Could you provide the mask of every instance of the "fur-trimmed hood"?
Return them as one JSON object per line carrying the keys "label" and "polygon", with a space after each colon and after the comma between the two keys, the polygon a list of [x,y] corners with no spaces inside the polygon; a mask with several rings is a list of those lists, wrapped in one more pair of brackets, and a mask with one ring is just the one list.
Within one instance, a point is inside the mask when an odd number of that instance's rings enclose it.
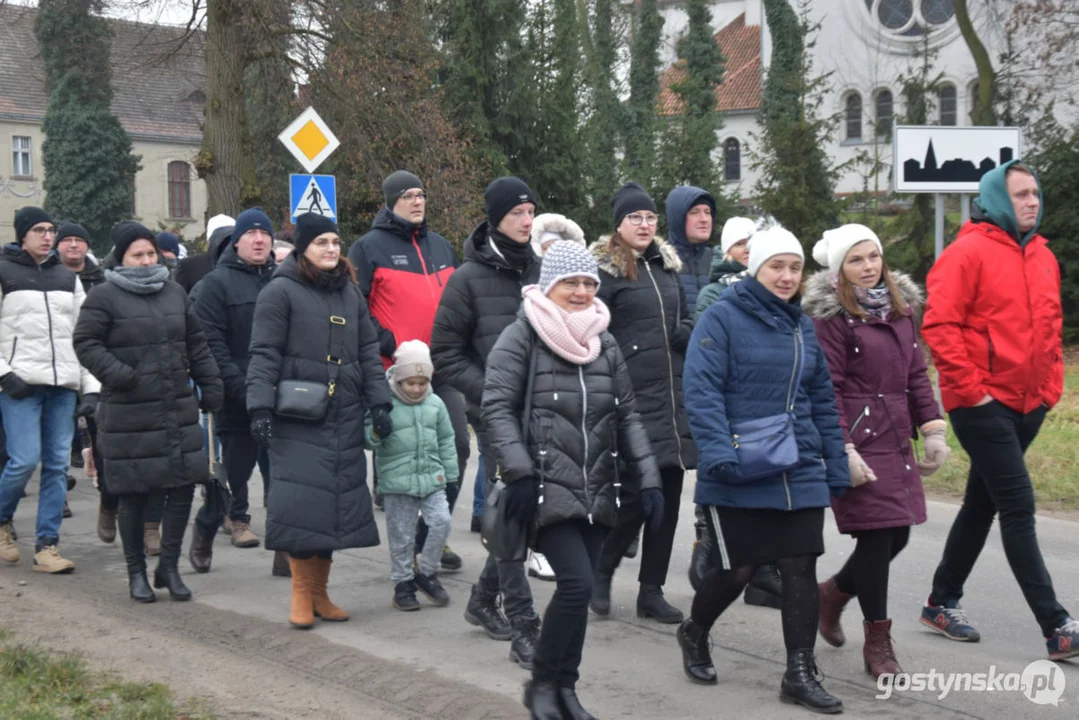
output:
{"label": "fur-trimmed hood", "polygon": [[531,233],[531,244],[537,257],[543,257],[542,242],[545,233],[554,233],[560,235],[563,240],[575,242],[583,246],[587,246],[583,230],[577,223],[561,214],[553,213],[544,213],[534,217]]}
{"label": "fur-trimmed hood", "polygon": [[[588,248],[595,258],[600,269],[615,277],[626,277],[626,267],[622,259],[612,255],[610,245],[612,234],[602,236]],[[653,245],[657,248],[659,255],[662,259],[664,268],[678,274],[682,269],[683,264],[675,247],[658,236],[653,239]]]}
{"label": "fur-trimmed hood", "polygon": [[[832,279],[832,273],[827,269],[814,274],[806,281],[803,291],[802,308],[805,313],[816,319],[828,319],[843,313],[844,309],[840,303]],[[892,269],[890,274],[904,300],[914,313],[919,313],[924,305],[924,294],[919,285],[907,274]]]}

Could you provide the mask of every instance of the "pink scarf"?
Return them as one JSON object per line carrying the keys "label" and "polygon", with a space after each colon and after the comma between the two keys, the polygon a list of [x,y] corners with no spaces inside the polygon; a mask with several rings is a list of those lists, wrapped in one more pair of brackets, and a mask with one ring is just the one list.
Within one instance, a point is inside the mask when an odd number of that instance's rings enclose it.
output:
{"label": "pink scarf", "polygon": [[579,365],[587,365],[598,357],[601,346],[600,334],[606,330],[610,321],[609,311],[605,304],[597,298],[589,309],[571,313],[561,308],[543,294],[538,285],[529,285],[523,289],[525,313],[535,331],[551,351],[569,362]]}

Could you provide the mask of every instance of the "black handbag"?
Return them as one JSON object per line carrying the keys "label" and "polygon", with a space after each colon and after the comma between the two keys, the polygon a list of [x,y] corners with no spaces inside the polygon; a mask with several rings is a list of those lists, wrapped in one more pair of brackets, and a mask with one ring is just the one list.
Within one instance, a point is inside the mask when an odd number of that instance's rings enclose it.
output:
{"label": "black handbag", "polygon": [[732,441],[738,459],[739,471],[738,476],[730,478],[730,482],[748,482],[782,473],[797,467],[800,462],[795,431],[795,417],[793,407],[793,397],[804,367],[804,344],[800,327],[795,332],[796,357],[788,392],[785,412],[775,415],[751,419],[731,424]]}
{"label": "black handbag", "polygon": [[288,419],[309,422],[321,422],[326,416],[330,400],[334,393],[341,362],[340,353],[334,354],[334,348],[339,347],[340,335],[338,328],[345,326],[346,320],[341,316],[330,315],[330,332],[329,351],[327,355],[328,373],[328,382],[324,384],[319,382],[299,380],[280,380],[277,385],[274,411],[277,416]]}
{"label": "black handbag", "polygon": [[[499,560],[506,561],[522,562],[526,559],[529,546],[531,527],[507,516],[504,502],[506,486],[501,479],[499,470],[496,475],[496,481],[488,486],[481,523],[481,541],[490,554]],[[522,442],[527,449],[529,438],[529,419],[531,412],[531,403],[537,360],[536,347],[533,343],[525,389],[524,404],[522,415]]]}

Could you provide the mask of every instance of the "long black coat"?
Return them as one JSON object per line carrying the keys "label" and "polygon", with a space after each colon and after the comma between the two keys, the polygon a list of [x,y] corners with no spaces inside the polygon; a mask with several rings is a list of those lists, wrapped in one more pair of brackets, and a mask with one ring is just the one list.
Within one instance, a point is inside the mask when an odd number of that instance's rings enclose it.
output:
{"label": "long black coat", "polygon": [[208,480],[208,459],[204,453],[198,403],[189,382],[192,378],[201,390],[204,406],[216,410],[223,401],[223,385],[198,319],[182,287],[168,281],[156,294],[135,294],[112,282],[94,288],[83,304],[73,336],[75,351],[81,364],[102,382],[100,401],[95,417],[97,429],[96,448],[105,462],[109,491],[114,494],[144,493]]}
{"label": "long black coat", "polygon": [[260,266],[249,265],[240,258],[234,245],[230,244],[222,249],[216,267],[193,288],[191,295],[224,384],[226,396],[223,410],[215,418],[217,431],[227,433],[249,433],[250,420],[245,406],[246,394],[246,377],[256,300],[261,292],[271,281],[275,268],[273,254],[268,257],[267,264]]}
{"label": "long black coat", "polygon": [[637,280],[628,279],[626,266],[611,254],[608,236],[591,245],[590,249],[600,268],[601,285],[597,296],[606,303],[611,313],[611,322],[608,330],[618,341],[630,373],[640,415],[650,438],[660,468],[680,467],[693,470],[697,462],[697,449],[691,434],[683,400],[682,379],[685,354],[693,324],[679,276],[682,264],[674,247],[658,238],[636,261]]}
{"label": "long black coat", "polygon": [[[333,286],[316,287],[299,276],[294,254],[284,261],[256,304],[247,377],[247,405],[251,412],[275,408],[276,386],[280,380],[300,380],[327,383],[329,378],[328,353],[340,359],[339,372],[325,420],[317,423],[290,420],[275,416],[270,447],[271,473],[265,546],[272,550],[313,551],[376,546],[379,542],[366,475],[367,466],[364,451],[364,416],[367,409],[392,402],[379,354],[378,340],[360,289],[344,275]],[[344,324],[331,325],[330,316],[344,318]],[[335,334],[331,350],[331,326]]]}
{"label": "long black coat", "polygon": [[488,356],[503,330],[514,322],[521,305],[523,287],[538,280],[540,262],[537,258],[521,273],[493,249],[488,224],[485,220],[473,232],[464,245],[464,262],[449,278],[437,311],[432,334],[431,351],[437,382],[446,384],[464,394],[469,406],[471,419],[476,421],[484,390],[484,377]]}
{"label": "long black coat", "polygon": [[[500,466],[502,479],[508,483],[527,477],[543,480],[544,490],[537,517],[538,527],[582,518],[612,527],[616,519],[615,462],[620,459],[631,475],[620,479],[629,491],[638,492],[641,487],[660,487],[659,471],[647,436],[638,414],[628,371],[616,341],[608,332],[601,335],[601,350],[597,359],[585,366],[575,365],[554,354],[534,332],[528,320],[522,317],[502,333],[489,357],[483,401],[483,420],[492,457],[485,461]],[[522,441],[524,396],[533,351],[536,355],[527,447]]]}

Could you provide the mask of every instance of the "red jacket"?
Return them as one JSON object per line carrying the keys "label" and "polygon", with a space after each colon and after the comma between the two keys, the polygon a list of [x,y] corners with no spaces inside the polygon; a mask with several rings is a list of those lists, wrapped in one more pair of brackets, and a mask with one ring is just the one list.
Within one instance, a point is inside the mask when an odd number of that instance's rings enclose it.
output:
{"label": "red jacket", "polygon": [[1059,266],[1044,237],[1034,234],[1023,248],[1004,230],[988,222],[967,222],[933,267],[927,279],[928,298],[922,334],[931,351],[939,374],[943,405],[947,411],[976,405],[986,394],[1018,412],[1029,413],[1043,403],[1052,409],[1063,393],[1062,313]]}

